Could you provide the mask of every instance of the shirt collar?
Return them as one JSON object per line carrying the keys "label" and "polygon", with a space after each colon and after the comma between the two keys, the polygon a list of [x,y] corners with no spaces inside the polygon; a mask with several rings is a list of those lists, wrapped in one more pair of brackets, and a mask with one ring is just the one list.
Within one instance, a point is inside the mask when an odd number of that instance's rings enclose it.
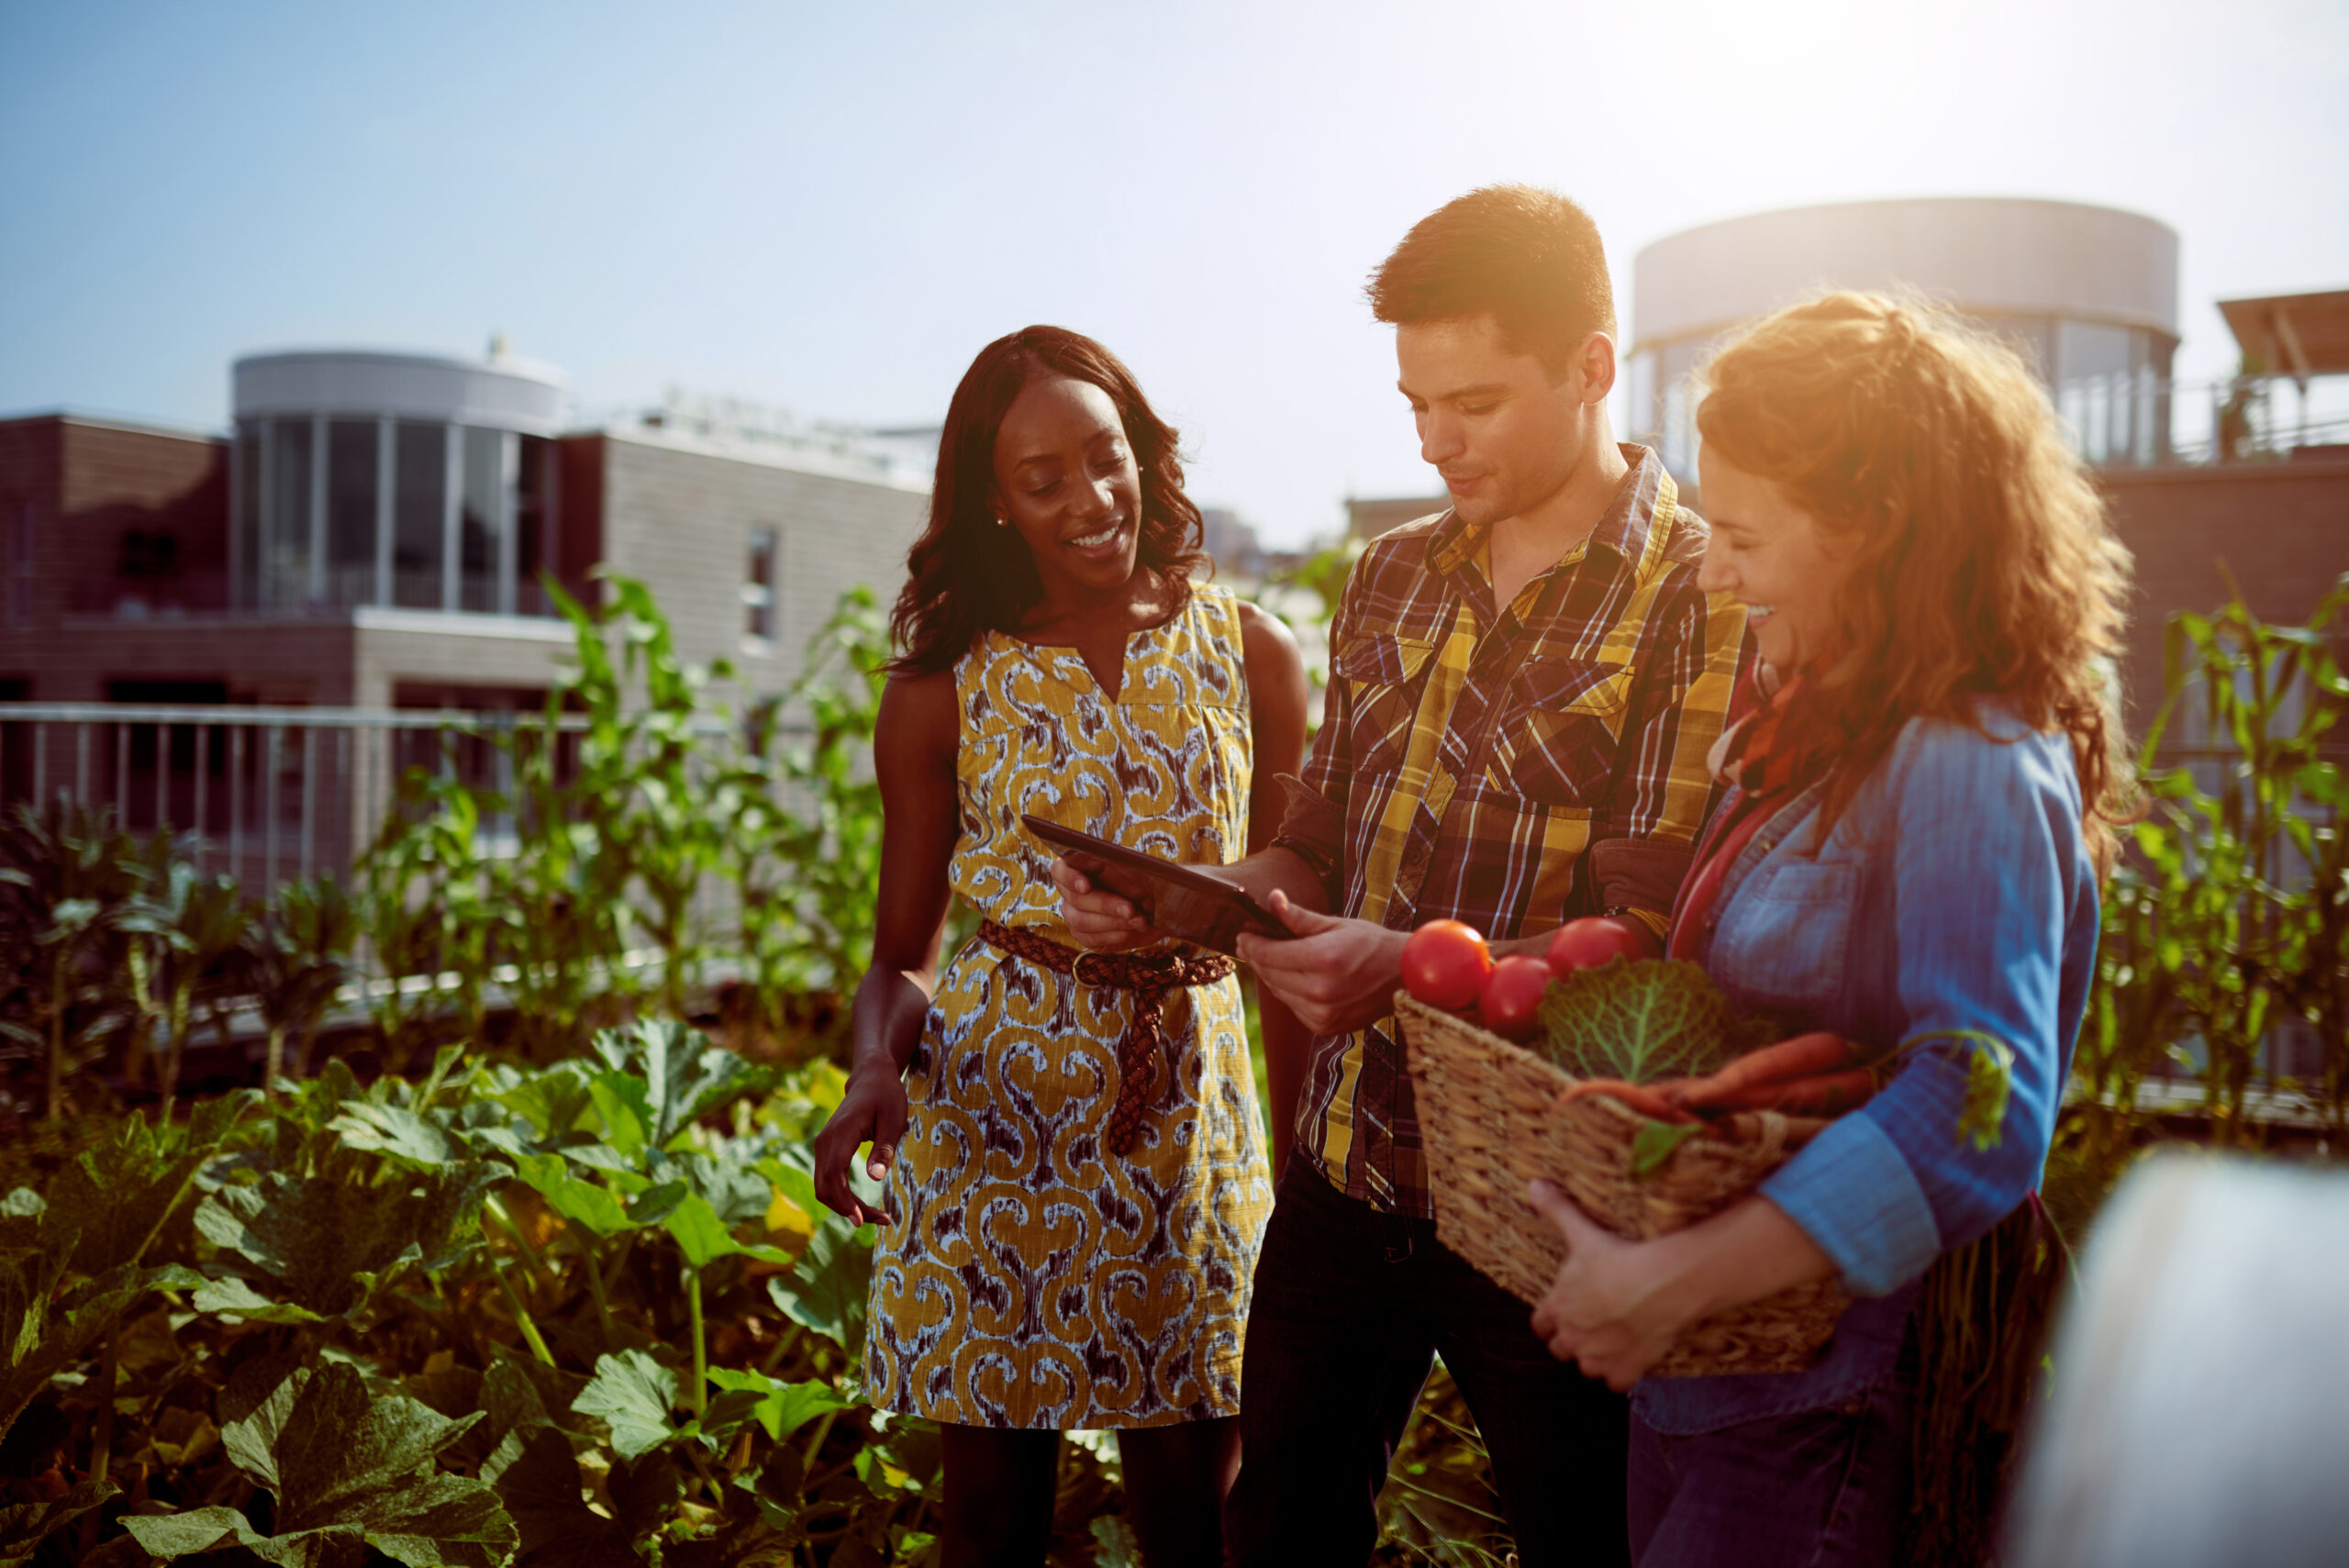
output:
{"label": "shirt collar", "polygon": [[[1669,526],[1658,526],[1660,513],[1667,525],[1677,497],[1675,483],[1654,450],[1636,444],[1620,444],[1618,448],[1631,467],[1614,497],[1586,542],[1611,550],[1642,579],[1649,574],[1664,544]],[[1430,560],[1440,573],[1449,575],[1475,560],[1485,545],[1490,525],[1469,525],[1453,510],[1446,513],[1432,534]]]}

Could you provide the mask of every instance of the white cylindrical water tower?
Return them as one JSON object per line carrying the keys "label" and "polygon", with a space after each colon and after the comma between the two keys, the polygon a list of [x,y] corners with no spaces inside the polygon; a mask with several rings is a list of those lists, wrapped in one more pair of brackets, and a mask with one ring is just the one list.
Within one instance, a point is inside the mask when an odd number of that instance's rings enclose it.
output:
{"label": "white cylindrical water tower", "polygon": [[2068,388],[2120,399],[2096,425],[2098,438],[2155,450],[2167,443],[2166,381],[2177,339],[2178,237],[2166,225],[2139,214],[2079,204],[2013,198],[1920,198],[1827,205],[1742,217],[1684,231],[1642,248],[1634,260],[1631,346],[1624,363],[1630,438],[1656,446],[1675,473],[1687,478],[1695,462],[1694,374],[1728,331],[1761,314],[1828,288],[1906,291],[1933,299],[1993,329],[2018,348],[2061,398]]}
{"label": "white cylindrical water tower", "polygon": [[554,468],[550,442],[563,418],[563,383],[553,372],[500,360],[484,364],[433,357],[362,351],[318,351],[251,356],[236,361],[233,375],[237,437],[232,487],[231,566],[239,606],[270,614],[335,614],[362,606],[509,615],[547,612],[535,578],[546,550]]}

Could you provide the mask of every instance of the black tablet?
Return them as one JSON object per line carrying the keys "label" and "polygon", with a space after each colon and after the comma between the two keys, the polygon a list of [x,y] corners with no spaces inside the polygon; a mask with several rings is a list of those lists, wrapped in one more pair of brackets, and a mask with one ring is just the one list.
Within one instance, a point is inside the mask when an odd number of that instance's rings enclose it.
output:
{"label": "black tablet", "polygon": [[1279,920],[1249,893],[1196,866],[1186,865],[1090,835],[1032,815],[1022,815],[1022,823],[1033,835],[1048,843],[1085,854],[1141,880],[1149,890],[1147,898],[1137,900],[1153,927],[1170,936],[1223,953],[1234,953],[1236,935],[1246,929],[1280,940],[1291,935]]}

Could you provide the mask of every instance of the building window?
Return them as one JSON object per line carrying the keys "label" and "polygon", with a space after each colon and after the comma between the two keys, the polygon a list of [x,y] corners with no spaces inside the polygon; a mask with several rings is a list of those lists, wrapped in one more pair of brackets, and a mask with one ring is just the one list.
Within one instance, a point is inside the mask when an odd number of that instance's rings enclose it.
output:
{"label": "building window", "polygon": [[393,602],[399,606],[437,610],[442,606],[447,470],[446,452],[448,428],[438,424],[401,422],[395,433],[393,569]]}
{"label": "building window", "polygon": [[762,644],[772,644],[775,638],[775,621],[778,539],[775,529],[761,527],[751,531],[742,597],[745,607],[745,636]]}
{"label": "building window", "polygon": [[300,611],[311,599],[311,517],[313,495],[313,422],[306,417],[271,420],[262,488],[262,518],[259,562],[260,606],[266,611]]}
{"label": "building window", "polygon": [[376,421],[335,420],[328,424],[326,540],[328,555],[326,579],[327,603],[337,607],[374,602],[375,539],[377,521],[379,439]]}

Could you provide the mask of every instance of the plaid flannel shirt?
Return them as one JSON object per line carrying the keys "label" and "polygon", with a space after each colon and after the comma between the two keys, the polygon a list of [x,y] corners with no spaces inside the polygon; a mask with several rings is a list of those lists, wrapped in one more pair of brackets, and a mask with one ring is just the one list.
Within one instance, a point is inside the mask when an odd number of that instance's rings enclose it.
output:
{"label": "plaid flannel shirt", "polygon": [[[1653,451],[1627,445],[1631,472],[1594,532],[1496,614],[1484,530],[1447,512],[1395,528],[1371,543],[1352,572],[1334,622],[1324,719],[1278,838],[1320,874],[1335,911],[1403,930],[1437,917],[1461,918],[1496,940],[1547,929],[1579,915],[1625,907],[1660,935],[1713,794],[1706,755],[1720,730],[1747,647],[1742,607],[1695,584],[1708,533]],[[1347,1195],[1401,1213],[1430,1214],[1426,1170],[1402,1047],[1391,1017],[1354,1034],[1317,1039],[1295,1126],[1297,1151]]]}

